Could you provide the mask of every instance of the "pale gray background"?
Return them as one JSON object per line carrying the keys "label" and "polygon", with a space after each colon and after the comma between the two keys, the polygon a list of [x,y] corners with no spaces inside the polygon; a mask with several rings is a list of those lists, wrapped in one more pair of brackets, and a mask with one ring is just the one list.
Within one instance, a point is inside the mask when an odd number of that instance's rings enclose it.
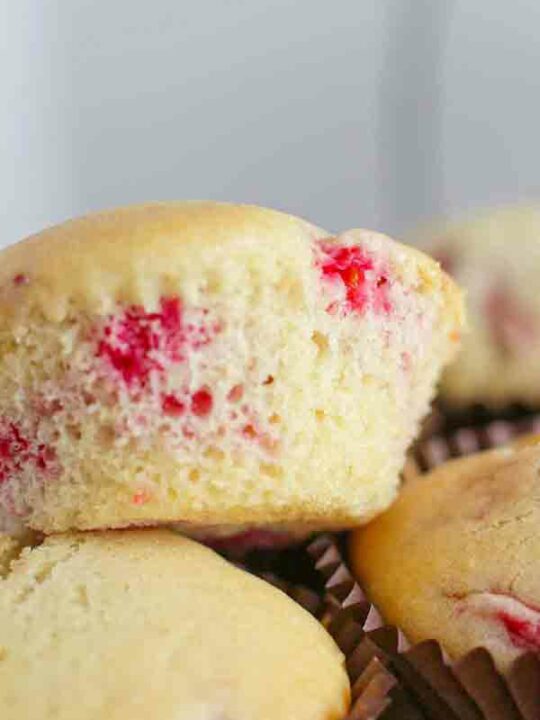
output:
{"label": "pale gray background", "polygon": [[150,199],[201,197],[258,202],[304,215],[331,229],[361,224],[400,233],[430,214],[537,196],[540,185],[536,140],[539,130],[540,2],[534,0],[215,0],[0,0],[0,192],[0,246],[44,226],[91,209]]}

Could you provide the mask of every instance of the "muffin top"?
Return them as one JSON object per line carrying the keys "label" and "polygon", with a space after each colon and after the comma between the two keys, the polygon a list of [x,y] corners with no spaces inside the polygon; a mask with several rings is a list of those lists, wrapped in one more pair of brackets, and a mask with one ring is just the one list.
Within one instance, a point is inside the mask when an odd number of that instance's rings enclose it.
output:
{"label": "muffin top", "polygon": [[225,562],[211,551],[170,531],[141,530],[99,534],[92,533],[51,537],[38,547],[22,549],[15,539],[0,537],[0,714],[3,720],[82,720],[100,718],[111,720],[200,720],[305,719],[337,720],[345,715],[349,695],[348,682],[340,652],[322,626],[304,610],[277,589]]}
{"label": "muffin top", "polygon": [[421,476],[407,484],[398,500],[390,510],[365,528],[355,532],[351,542],[352,561],[355,572],[386,620],[401,627],[411,641],[438,639],[453,659],[480,645],[490,650],[500,668],[505,669],[524,651],[540,651],[540,497],[540,436],[531,436],[511,446],[447,463],[426,476]]}
{"label": "muffin top", "polygon": [[0,320],[36,312],[51,320],[59,321],[75,310],[104,313],[112,310],[117,302],[157,306],[160,297],[177,288],[177,276],[185,278],[189,287],[190,265],[203,266],[208,274],[219,273],[219,264],[253,243],[260,246],[277,243],[282,251],[293,253],[304,246],[306,239],[326,236],[325,232],[296,217],[261,207],[204,201],[181,201],[135,205],[99,212],[71,220],[43,231],[3,250],[0,271]]}

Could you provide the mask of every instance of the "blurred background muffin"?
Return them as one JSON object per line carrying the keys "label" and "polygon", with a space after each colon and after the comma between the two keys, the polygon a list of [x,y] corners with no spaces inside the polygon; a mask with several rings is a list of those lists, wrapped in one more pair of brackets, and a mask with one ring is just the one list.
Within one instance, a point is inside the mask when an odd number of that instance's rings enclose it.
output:
{"label": "blurred background muffin", "polygon": [[447,463],[429,474],[409,482],[392,508],[369,525],[354,532],[351,541],[351,563],[368,595],[386,620],[400,627],[411,642],[437,639],[452,660],[457,660],[479,645],[490,651],[499,669],[506,671],[521,654],[540,651],[540,585],[538,581],[539,542],[538,527],[540,487],[540,436],[532,436],[518,443]]}
{"label": "blurred background muffin", "polygon": [[449,407],[467,407],[477,402],[494,409],[506,407],[514,403],[532,406],[540,405],[540,372],[538,362],[540,355],[540,302],[538,298],[538,283],[540,279],[540,206],[511,206],[477,213],[460,222],[453,222],[436,229],[432,236],[419,241],[467,291],[470,331],[464,342],[458,359],[448,371],[442,386],[442,397]]}
{"label": "blurred background muffin", "polygon": [[473,423],[495,417],[510,418],[537,410],[540,406],[540,305],[537,288],[540,280],[540,206],[516,205],[477,212],[462,220],[435,227],[420,239],[421,246],[438,259],[442,265],[466,290],[469,315],[469,332],[465,335],[458,359],[444,374],[440,397],[443,413],[454,423]]}

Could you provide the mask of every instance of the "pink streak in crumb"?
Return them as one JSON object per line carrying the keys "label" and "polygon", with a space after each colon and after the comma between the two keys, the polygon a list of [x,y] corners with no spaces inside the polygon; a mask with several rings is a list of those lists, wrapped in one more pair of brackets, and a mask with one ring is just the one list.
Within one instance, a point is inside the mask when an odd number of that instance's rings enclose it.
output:
{"label": "pink streak in crumb", "polygon": [[40,475],[52,475],[57,473],[58,469],[56,454],[52,448],[42,443],[37,443],[31,440],[23,434],[16,424],[5,419],[0,419],[0,485],[12,479],[16,479],[25,469],[29,467]]}
{"label": "pink streak in crumb", "polygon": [[326,310],[331,314],[348,315],[352,313],[362,314],[370,307],[377,313],[386,314],[391,313],[392,307],[389,298],[389,284],[388,273],[375,267],[374,261],[359,246],[346,246],[327,241],[323,241],[318,244],[322,252],[322,257],[318,263],[324,280],[335,283],[339,283],[345,288],[345,300],[331,303]]}
{"label": "pink streak in crumb", "polygon": [[[158,312],[147,312],[143,307],[134,305],[109,318],[98,344],[97,353],[123,382],[135,397],[150,386],[150,379],[153,374],[163,379],[169,367],[184,362],[190,351],[197,350],[209,344],[221,329],[218,323],[208,321],[209,310],[201,309],[202,320],[198,323],[185,321],[182,303],[178,297],[162,297]],[[207,389],[202,387],[191,396],[187,393],[162,393],[161,402],[163,414],[168,417],[177,418],[189,411],[199,417],[205,417],[211,412],[213,405],[212,393]]]}
{"label": "pink streak in crumb", "polygon": [[29,277],[26,275],[21,273],[14,276],[12,281],[15,286],[23,286],[29,284]]}
{"label": "pink streak in crumb", "polygon": [[182,307],[179,298],[161,298],[159,312],[149,313],[141,306],[130,306],[119,316],[112,316],[104,329],[104,336],[99,342],[97,354],[108,361],[109,365],[118,373],[128,387],[146,388],[151,372],[164,370],[164,362],[178,362],[182,360],[186,337],[182,324]]}
{"label": "pink streak in crumb", "polygon": [[505,354],[513,355],[526,353],[532,346],[537,334],[537,325],[535,317],[525,308],[521,305],[510,289],[501,284],[492,286],[486,297],[485,304],[485,311],[491,335],[496,346]]}

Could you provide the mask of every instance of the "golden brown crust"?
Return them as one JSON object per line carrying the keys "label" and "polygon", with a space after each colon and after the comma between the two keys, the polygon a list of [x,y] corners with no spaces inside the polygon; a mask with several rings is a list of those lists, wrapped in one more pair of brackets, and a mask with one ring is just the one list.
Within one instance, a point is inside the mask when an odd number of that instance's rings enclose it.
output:
{"label": "golden brown crust", "polygon": [[540,537],[537,530],[540,519],[540,448],[537,435],[509,447],[480,454],[445,464],[426,476],[420,476],[408,484],[393,507],[366,528],[353,533],[350,556],[356,573],[387,620],[400,626],[412,641],[437,638],[454,658],[479,645],[485,645],[504,669],[523,649],[531,649],[540,617],[540,583],[539,579]]}
{"label": "golden brown crust", "polygon": [[144,303],[155,298],[157,289],[166,289],[168,280],[179,264],[183,268],[185,252],[189,248],[189,262],[194,262],[206,247],[230,243],[250,243],[295,242],[310,235],[314,237],[326,234],[307,222],[280,212],[254,206],[207,202],[167,202],[125,207],[93,214],[69,221],[41,232],[4,250],[0,267],[0,317],[34,308],[55,319],[61,319],[70,307],[89,310],[102,310],[107,296],[116,301]]}
{"label": "golden brown crust", "polygon": [[168,531],[133,531],[116,533],[67,535],[49,538],[39,547],[23,554],[0,583],[0,713],[3,720],[77,720],[151,718],[158,720],[224,717],[246,720],[256,717],[279,720],[303,717],[324,720],[338,720],[345,715],[350,691],[340,652],[319,623],[280,591],[229,564],[207,549]]}
{"label": "golden brown crust", "polygon": [[[204,251],[204,247],[230,243],[277,243],[283,246],[310,238],[325,237],[328,233],[306,221],[285,213],[256,206],[202,201],[178,201],[129,206],[87,215],[47,229],[3,250],[0,268],[0,316],[12,313],[16,306],[38,307],[46,314],[60,318],[68,305],[88,309],[103,309],[103,294],[108,292],[118,301],[143,302],[149,289],[141,285],[141,270],[146,277],[158,277],[165,283],[189,246],[189,255]],[[464,305],[461,291],[430,257],[409,246],[401,245],[401,250],[409,256],[410,263],[421,266],[427,287],[439,289],[445,297],[456,328],[461,328],[464,320]],[[18,292],[22,285],[24,293]]]}

